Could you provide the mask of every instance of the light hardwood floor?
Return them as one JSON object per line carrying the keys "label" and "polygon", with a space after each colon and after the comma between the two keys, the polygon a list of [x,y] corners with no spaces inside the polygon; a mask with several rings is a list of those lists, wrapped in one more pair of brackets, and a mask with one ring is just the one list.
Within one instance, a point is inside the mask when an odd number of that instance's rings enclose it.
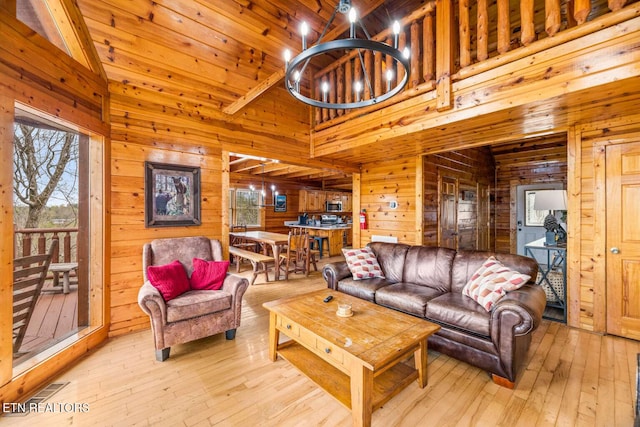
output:
{"label": "light hardwood floor", "polygon": [[[88,404],[88,412],[37,413],[0,418],[0,425],[31,426],[210,426],[351,426],[351,413],[281,358],[275,363],[268,361],[268,314],[261,303],[285,296],[326,288],[320,272],[314,272],[307,278],[295,273],[289,281],[263,283],[262,277],[245,294],[241,326],[234,341],[227,341],[222,334],[172,348],[171,357],[164,363],[156,362],[150,331],[134,333],[112,339],[55,380],[70,383],[46,402],[57,404]],[[521,372],[514,391],[494,385],[485,372],[446,356],[429,352],[429,385],[420,390],[415,382],[373,414],[372,426],[547,426],[632,426],[635,395],[636,354],[640,352],[640,342],[572,329],[556,322],[544,321],[534,335],[526,366]]]}

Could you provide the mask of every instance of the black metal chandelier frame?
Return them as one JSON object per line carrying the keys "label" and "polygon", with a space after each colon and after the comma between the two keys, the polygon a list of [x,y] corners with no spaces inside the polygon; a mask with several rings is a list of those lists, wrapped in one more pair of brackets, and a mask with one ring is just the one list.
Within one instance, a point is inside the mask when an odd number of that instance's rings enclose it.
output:
{"label": "black metal chandelier frame", "polygon": [[[408,56],[395,47],[382,42],[372,40],[361,22],[358,22],[368,39],[357,39],[353,28],[349,38],[321,43],[321,39],[338,11],[344,13],[345,8],[343,3],[351,3],[341,0],[319,39],[315,45],[307,49],[303,39],[303,51],[286,64],[285,86],[291,95],[302,102],[318,108],[339,109],[351,109],[365,107],[383,102],[401,92],[407,83],[409,76],[410,63]],[[299,81],[310,60],[315,57],[335,51],[343,51],[357,50],[361,68],[370,94],[374,93],[363,58],[363,51],[377,52],[395,59],[396,64],[402,64],[403,70],[397,69],[397,75],[402,74],[402,79],[398,79],[396,84],[393,88],[389,87],[385,93],[365,99],[359,99],[354,102],[328,102],[325,96],[322,100],[310,98],[302,94],[299,89]],[[388,63],[387,70],[391,69]]]}

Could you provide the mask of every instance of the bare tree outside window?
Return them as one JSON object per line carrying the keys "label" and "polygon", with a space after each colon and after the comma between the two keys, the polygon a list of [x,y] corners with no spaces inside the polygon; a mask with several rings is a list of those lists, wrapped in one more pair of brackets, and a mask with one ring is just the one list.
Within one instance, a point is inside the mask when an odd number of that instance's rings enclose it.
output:
{"label": "bare tree outside window", "polygon": [[78,188],[78,134],[71,132],[53,128],[43,124],[28,124],[17,122],[14,128],[14,198],[16,225],[21,228],[67,227],[77,226]]}
{"label": "bare tree outside window", "polygon": [[236,224],[240,224],[250,226],[260,226],[260,214],[258,204],[258,197],[259,193],[257,191],[241,190],[236,190]]}

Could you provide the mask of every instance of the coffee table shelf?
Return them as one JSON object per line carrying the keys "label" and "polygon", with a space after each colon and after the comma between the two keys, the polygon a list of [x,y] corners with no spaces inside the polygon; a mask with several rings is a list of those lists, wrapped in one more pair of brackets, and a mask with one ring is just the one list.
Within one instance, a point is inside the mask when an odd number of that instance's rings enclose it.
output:
{"label": "coffee table shelf", "polygon": [[[351,411],[351,389],[349,376],[320,358],[297,342],[287,341],[279,346],[277,353],[323,389],[330,394]],[[373,395],[373,409],[379,409],[393,397],[418,378],[417,370],[403,363],[398,363],[374,378]]]}
{"label": "coffee table shelf", "polygon": [[[351,411],[354,426],[371,426],[371,414],[413,381],[422,389],[427,385],[427,338],[439,330],[440,326],[419,318],[402,313],[335,291],[320,290],[298,296],[267,302],[262,305],[270,311],[269,332],[269,358],[275,362],[280,355]],[[347,318],[336,316],[337,308],[342,302],[352,305],[354,316]],[[411,367],[405,363],[412,355],[415,367]],[[291,339],[280,343],[280,333]],[[329,291],[333,299],[325,300]]]}

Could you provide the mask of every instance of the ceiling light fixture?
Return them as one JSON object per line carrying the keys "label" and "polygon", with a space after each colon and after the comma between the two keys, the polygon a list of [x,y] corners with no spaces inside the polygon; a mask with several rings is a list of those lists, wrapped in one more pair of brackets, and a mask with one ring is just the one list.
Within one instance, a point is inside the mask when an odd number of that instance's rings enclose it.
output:
{"label": "ceiling light fixture", "polygon": [[[261,163],[262,171],[262,184],[259,199],[258,207],[271,207],[275,206],[275,200],[277,195],[280,194],[276,191],[276,187],[273,183],[270,187],[271,189],[273,202],[270,204],[265,203],[266,197],[265,181],[264,177],[265,173],[265,163]],[[250,189],[251,191],[255,191],[255,187],[251,184]]]}
{"label": "ceiling light fixture", "polygon": [[[342,109],[350,109],[364,107],[380,103],[394,96],[403,90],[409,78],[409,49],[405,47],[402,52],[398,48],[398,41],[401,28],[397,21],[393,23],[392,30],[394,37],[393,46],[382,42],[372,40],[364,26],[358,18],[355,8],[351,7],[351,0],[340,0],[336,8],[315,45],[307,49],[308,26],[304,21],[301,26],[302,52],[292,59],[290,50],[285,51],[285,86],[292,96],[305,103],[319,108]],[[325,80],[321,85],[321,93],[316,95],[318,99],[307,97],[300,92],[300,79],[311,59],[332,52],[345,51],[357,51],[355,66],[361,68],[364,82],[353,82],[352,86],[355,102],[332,102],[329,95],[330,87]],[[371,81],[374,75],[370,64],[368,70],[363,56],[366,51],[386,57],[386,92],[375,96]],[[348,14],[350,23],[349,38],[330,41],[322,43],[322,39],[337,13]],[[362,30],[367,39],[357,39],[357,24]],[[395,74],[403,79],[397,79],[397,85],[392,88],[392,81]],[[362,91],[363,87],[368,88],[366,92]]]}

